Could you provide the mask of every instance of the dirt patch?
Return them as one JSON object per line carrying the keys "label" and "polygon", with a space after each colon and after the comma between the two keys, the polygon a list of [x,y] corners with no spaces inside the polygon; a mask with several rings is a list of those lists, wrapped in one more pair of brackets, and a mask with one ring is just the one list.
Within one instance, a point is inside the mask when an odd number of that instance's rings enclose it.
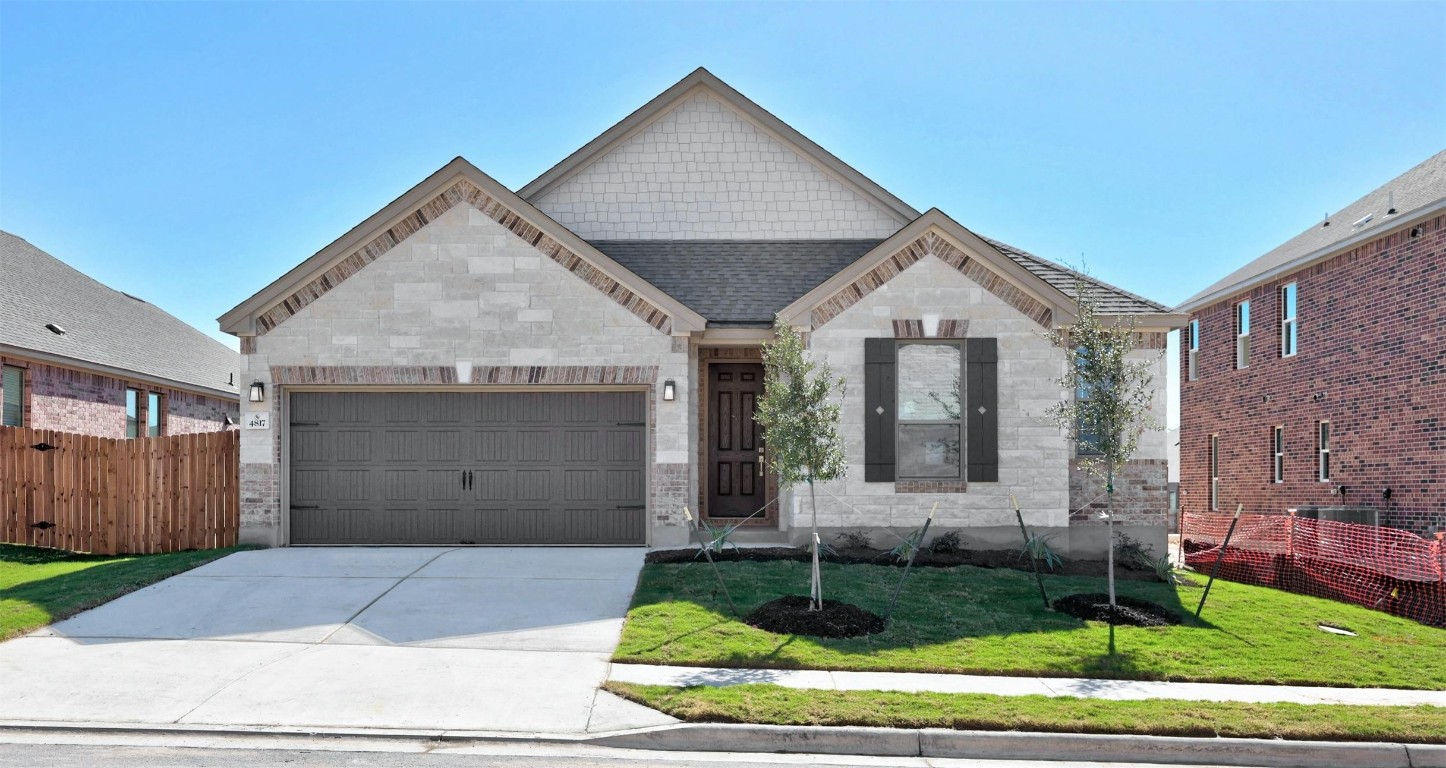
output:
{"label": "dirt patch", "polygon": [[831,638],[847,638],[875,634],[885,629],[884,618],[851,604],[825,599],[821,610],[809,611],[811,600],[805,596],[787,596],[766,603],[747,616],[745,622],[750,625],[777,634],[795,634]]}
{"label": "dirt patch", "polygon": [[1147,627],[1176,625],[1182,623],[1179,615],[1153,602],[1125,596],[1117,596],[1114,617],[1112,622],[1108,595],[1101,593],[1074,594],[1054,601],[1054,610],[1085,620],[1105,621],[1118,625]]}
{"label": "dirt patch", "polygon": [[[915,567],[947,568],[963,565],[985,568],[1005,568],[1030,572],[1030,561],[1020,558],[1018,551],[1000,550],[961,550],[948,553],[922,551],[916,556]],[[811,561],[811,555],[807,549],[794,547],[749,547],[712,554],[716,562]],[[823,557],[824,561],[843,564],[869,564],[901,567],[905,564],[888,551],[869,548],[838,549]],[[1066,560],[1052,571],[1041,566],[1042,572],[1047,575],[1104,577],[1107,573],[1107,563],[1102,560]],[[697,547],[682,549],[649,551],[645,562],[659,564],[705,562]],[[1117,564],[1116,579],[1158,581],[1158,575],[1152,570],[1135,570]]]}

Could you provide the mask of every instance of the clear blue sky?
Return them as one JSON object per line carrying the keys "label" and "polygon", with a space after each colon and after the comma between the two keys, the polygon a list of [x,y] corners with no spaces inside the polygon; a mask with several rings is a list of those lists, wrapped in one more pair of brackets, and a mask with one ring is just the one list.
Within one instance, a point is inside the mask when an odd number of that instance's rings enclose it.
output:
{"label": "clear blue sky", "polygon": [[1113,3],[667,4],[25,3],[0,1],[0,225],[111,286],[145,298],[221,339],[214,319],[459,154],[515,189],[701,64],[920,210],[937,206],[973,230],[1089,271],[1120,286],[1172,305],[1446,146],[1446,3]]}

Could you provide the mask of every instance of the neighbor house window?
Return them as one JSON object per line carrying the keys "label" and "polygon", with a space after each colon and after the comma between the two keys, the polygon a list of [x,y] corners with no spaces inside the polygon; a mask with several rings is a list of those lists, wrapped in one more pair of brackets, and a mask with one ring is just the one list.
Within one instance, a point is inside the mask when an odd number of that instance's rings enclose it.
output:
{"label": "neighbor house window", "polygon": [[1320,421],[1318,427],[1319,481],[1329,481],[1331,477],[1330,456],[1330,423],[1326,421]]}
{"label": "neighbor house window", "polygon": [[1188,380],[1194,380],[1198,379],[1197,361],[1199,348],[1199,320],[1191,320],[1187,328],[1187,347],[1188,351],[1187,358]]}
{"label": "neighbor house window", "polygon": [[1281,357],[1290,357],[1295,355],[1297,350],[1297,283],[1289,283],[1282,288],[1280,296],[1281,316]]}
{"label": "neighbor house window", "polygon": [[1209,458],[1210,480],[1210,507],[1212,511],[1219,511],[1219,490],[1220,486],[1219,465],[1219,435],[1210,435],[1210,454]]}
{"label": "neighbor house window", "polygon": [[897,361],[898,403],[897,440],[897,477],[921,479],[962,479],[962,394],[961,389],[962,347],[955,343],[908,343],[898,346]]}
{"label": "neighbor house window", "polygon": [[[1088,423],[1081,418],[1076,431],[1076,455],[1098,455],[1102,453],[1101,439],[1102,433],[1097,424]],[[1076,400],[1083,410],[1090,400],[1092,395],[1090,387],[1081,382],[1075,393]],[[1085,363],[1084,357],[1086,350],[1081,347],[1076,350],[1075,362],[1077,367],[1082,367]]]}
{"label": "neighbor house window", "polygon": [[147,417],[147,436],[161,436],[163,420],[162,395],[159,393],[149,392],[146,411]]}
{"label": "neighbor house window", "polygon": [[1236,348],[1235,357],[1237,369],[1247,368],[1249,364],[1250,352],[1250,301],[1241,301],[1235,308]]}
{"label": "neighbor house window", "polygon": [[127,388],[125,394],[126,438],[135,438],[140,436],[140,394],[138,390]]}
{"label": "neighbor house window", "polygon": [[1284,483],[1284,457],[1283,426],[1275,426],[1272,431],[1272,452],[1273,458],[1272,465],[1273,483]]}
{"label": "neighbor house window", "polygon": [[0,423],[5,426],[24,427],[25,386],[24,375],[24,369],[13,366],[3,366],[3,379],[0,379],[0,389],[3,389],[3,419]]}

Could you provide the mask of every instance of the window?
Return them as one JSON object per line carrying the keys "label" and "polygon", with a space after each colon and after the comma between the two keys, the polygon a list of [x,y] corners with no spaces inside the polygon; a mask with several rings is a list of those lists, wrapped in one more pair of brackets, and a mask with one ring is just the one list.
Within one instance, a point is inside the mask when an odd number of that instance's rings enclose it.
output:
{"label": "window", "polygon": [[908,343],[899,346],[897,352],[897,477],[904,479],[962,479],[962,397],[961,389],[962,351],[960,345],[951,343]]}
{"label": "window", "polygon": [[[1102,439],[1103,435],[1098,425],[1085,423],[1082,419],[1076,430],[1076,455],[1100,455],[1102,451]],[[1088,403],[1092,394],[1089,386],[1081,382],[1075,394],[1077,403],[1083,405]],[[1077,366],[1082,366],[1084,362],[1085,349],[1081,347],[1076,349],[1075,361]]]}
{"label": "window", "polygon": [[1282,287],[1280,295],[1281,317],[1281,357],[1288,357],[1295,356],[1297,349],[1297,323],[1296,319],[1297,305],[1297,283],[1290,283]]}
{"label": "window", "polygon": [[1235,308],[1236,346],[1235,356],[1237,369],[1243,369],[1248,367],[1250,354],[1250,301],[1241,301]]}
{"label": "window", "polygon": [[3,418],[0,422],[4,426],[24,427],[25,386],[24,375],[24,369],[13,366],[3,366],[3,379],[0,379],[0,390],[3,390]]}
{"label": "window", "polygon": [[1209,458],[1210,480],[1210,507],[1212,511],[1219,511],[1219,488],[1220,484],[1219,469],[1219,435],[1210,435],[1210,454]]}
{"label": "window", "polygon": [[125,394],[126,438],[135,438],[140,436],[140,405],[139,401],[140,393],[136,390],[127,388]]}
{"label": "window", "polygon": [[147,408],[147,436],[161,436],[163,419],[162,395],[151,391],[148,395]]}
{"label": "window", "polygon": [[1284,457],[1283,426],[1277,426],[1273,428],[1273,471],[1273,483],[1284,483]]}
{"label": "window", "polygon": [[1197,361],[1199,346],[1199,321],[1197,320],[1191,320],[1187,328],[1187,344],[1188,354],[1187,358],[1188,380],[1194,380],[1198,379]]}
{"label": "window", "polygon": [[1324,482],[1331,480],[1330,455],[1330,423],[1322,420],[1318,425],[1319,480]]}

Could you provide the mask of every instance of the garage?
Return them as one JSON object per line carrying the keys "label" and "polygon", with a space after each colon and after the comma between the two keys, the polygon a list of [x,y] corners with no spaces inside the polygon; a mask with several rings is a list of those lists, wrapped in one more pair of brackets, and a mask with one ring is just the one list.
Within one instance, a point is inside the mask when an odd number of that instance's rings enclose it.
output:
{"label": "garage", "polygon": [[457,392],[347,392],[292,392],[289,401],[289,451],[290,543],[299,545],[644,545],[646,535],[646,398],[642,392],[617,391]]}

